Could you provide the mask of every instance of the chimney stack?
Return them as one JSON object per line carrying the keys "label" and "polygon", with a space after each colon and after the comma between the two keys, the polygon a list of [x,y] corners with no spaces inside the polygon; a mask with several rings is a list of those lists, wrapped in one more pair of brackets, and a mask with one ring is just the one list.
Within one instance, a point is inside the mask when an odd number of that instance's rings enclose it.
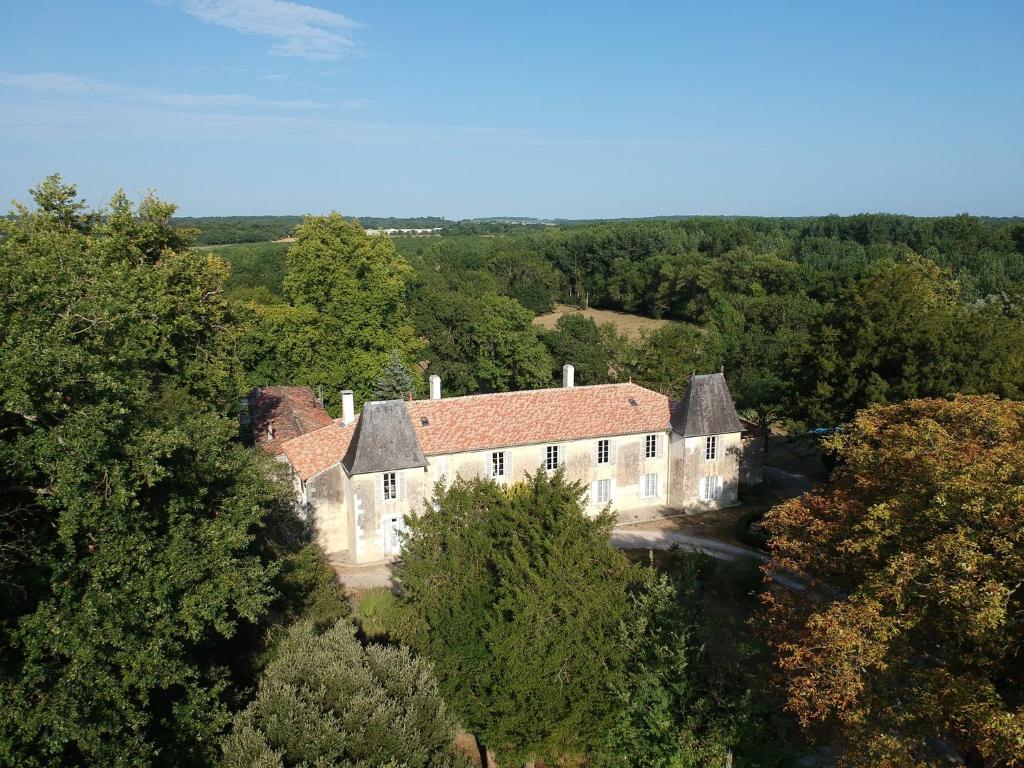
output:
{"label": "chimney stack", "polygon": [[563,388],[570,388],[574,387],[574,366],[567,363],[562,368],[563,379],[562,384]]}
{"label": "chimney stack", "polygon": [[429,398],[432,400],[441,400],[441,378],[437,375],[431,375],[429,378]]}
{"label": "chimney stack", "polygon": [[350,390],[344,390],[341,392],[342,406],[342,425],[347,426],[353,423],[355,418],[354,409],[354,393]]}

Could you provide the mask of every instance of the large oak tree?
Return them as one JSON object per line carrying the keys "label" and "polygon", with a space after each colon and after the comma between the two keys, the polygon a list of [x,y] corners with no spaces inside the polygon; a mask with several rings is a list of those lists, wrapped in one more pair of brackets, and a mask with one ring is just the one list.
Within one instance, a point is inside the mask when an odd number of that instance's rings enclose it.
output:
{"label": "large oak tree", "polygon": [[770,570],[795,572],[808,581],[807,592],[767,595],[763,627],[777,652],[789,707],[807,728],[841,744],[844,765],[893,767],[939,765],[943,744],[958,749],[973,766],[1024,766],[1024,404],[986,396],[960,396],[953,399],[919,400],[861,411],[850,426],[831,441],[839,462],[833,483],[775,508],[764,521],[773,538]]}

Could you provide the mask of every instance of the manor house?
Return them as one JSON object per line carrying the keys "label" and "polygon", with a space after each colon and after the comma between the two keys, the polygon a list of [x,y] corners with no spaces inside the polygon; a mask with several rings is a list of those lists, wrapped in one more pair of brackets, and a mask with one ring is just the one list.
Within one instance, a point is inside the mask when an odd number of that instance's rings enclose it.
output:
{"label": "manor house", "polygon": [[739,420],[723,374],[694,375],[679,401],[632,383],[574,386],[573,366],[564,366],[562,387],[535,390],[441,398],[441,379],[431,375],[428,400],[367,401],[356,416],[352,391],[342,392],[342,417],[332,420],[308,387],[270,387],[254,390],[248,400],[255,442],[291,467],[301,510],[308,516],[325,551],[359,564],[398,556],[405,515],[418,513],[438,483],[449,483],[456,477],[489,477],[500,483],[513,483],[543,467],[551,472],[563,466],[568,478],[586,485],[588,509],[595,513],[606,505],[619,512],[659,507],[698,511],[736,504],[739,484],[760,482],[760,440],[754,425]]}

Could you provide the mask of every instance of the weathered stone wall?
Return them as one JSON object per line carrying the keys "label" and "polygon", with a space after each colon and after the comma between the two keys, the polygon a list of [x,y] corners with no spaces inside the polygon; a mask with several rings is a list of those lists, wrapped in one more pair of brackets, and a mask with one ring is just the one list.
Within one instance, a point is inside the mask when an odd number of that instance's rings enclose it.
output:
{"label": "weathered stone wall", "polygon": [[352,495],[352,524],[351,551],[356,562],[370,562],[387,559],[395,554],[386,551],[387,537],[384,525],[393,517],[403,518],[409,514],[418,514],[430,492],[424,468],[413,468],[396,471],[398,486],[404,492],[400,498],[392,500],[384,500],[382,488],[383,480],[381,472],[351,477]]}
{"label": "weathered stone wall", "polygon": [[[625,510],[665,504],[667,500],[666,488],[668,473],[668,433],[659,433],[661,444],[661,454],[658,458],[644,459],[644,435],[610,436],[612,463],[597,464],[597,439],[560,442],[562,460],[568,479],[582,482],[589,489],[594,481],[604,479],[614,480],[612,509]],[[495,448],[483,451],[430,456],[425,493],[431,493],[434,485],[444,475],[449,483],[456,478],[487,477],[490,473],[491,454]],[[546,443],[506,448],[506,476],[502,482],[514,483],[523,480],[527,473],[534,475],[544,462]],[[642,474],[653,473],[658,475],[659,495],[653,498],[641,498],[639,486]],[[590,510],[595,514],[603,505],[591,504]]]}
{"label": "weathered stone wall", "polygon": [[308,479],[305,484],[306,513],[316,540],[327,553],[342,552],[349,549],[346,495],[346,479],[340,464]]}
{"label": "weathered stone wall", "polygon": [[[716,458],[712,460],[705,459],[705,437],[684,437],[673,435],[671,455],[671,471],[672,481],[669,497],[671,506],[694,511],[727,507],[737,503],[740,477],[740,460],[743,449],[739,432],[717,436],[718,442]],[[719,500],[700,501],[700,481],[705,476],[721,476],[724,482]]]}

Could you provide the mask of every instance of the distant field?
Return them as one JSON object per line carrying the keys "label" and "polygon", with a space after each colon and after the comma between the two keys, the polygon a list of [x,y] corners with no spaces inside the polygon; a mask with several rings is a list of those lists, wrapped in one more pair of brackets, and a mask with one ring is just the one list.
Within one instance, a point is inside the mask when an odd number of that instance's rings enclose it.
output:
{"label": "distant field", "polygon": [[594,320],[597,324],[612,323],[619,332],[630,338],[635,339],[639,338],[644,331],[653,331],[669,325],[676,325],[676,321],[660,319],[655,319],[618,311],[591,308],[585,309],[563,304],[556,304],[554,311],[536,316],[533,322],[546,328],[553,328],[560,317],[570,313],[577,313]]}

